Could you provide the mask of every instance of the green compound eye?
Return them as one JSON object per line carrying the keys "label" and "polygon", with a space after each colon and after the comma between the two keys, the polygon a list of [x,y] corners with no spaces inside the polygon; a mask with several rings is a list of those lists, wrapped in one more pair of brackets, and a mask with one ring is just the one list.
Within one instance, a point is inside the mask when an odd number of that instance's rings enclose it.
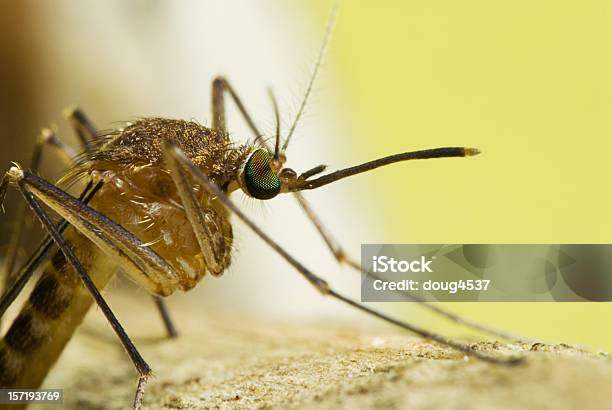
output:
{"label": "green compound eye", "polygon": [[281,186],[281,182],[277,175],[270,167],[270,161],[273,155],[265,149],[257,149],[250,157],[247,161],[244,170],[244,180],[249,194],[255,198],[262,200],[270,199],[274,197],[280,192]]}

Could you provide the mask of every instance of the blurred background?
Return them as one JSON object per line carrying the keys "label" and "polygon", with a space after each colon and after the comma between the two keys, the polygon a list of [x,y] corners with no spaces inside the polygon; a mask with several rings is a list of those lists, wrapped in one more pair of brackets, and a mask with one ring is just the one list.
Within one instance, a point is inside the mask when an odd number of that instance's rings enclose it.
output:
{"label": "blurred background", "polygon": [[[431,147],[464,145],[478,147],[484,153],[476,158],[434,160],[395,165],[330,185],[307,196],[321,218],[353,257],[358,258],[360,243],[612,243],[611,194],[607,184],[612,131],[612,26],[612,4],[596,1],[568,4],[549,1],[504,3],[472,0],[461,2],[347,1],[342,4],[329,50],[307,110],[288,151],[288,164],[299,172],[321,163],[333,170],[394,153]],[[26,165],[40,127],[53,127],[65,141],[75,146],[76,140],[62,114],[63,108],[77,103],[102,130],[139,117],[150,116],[191,119],[210,125],[210,87],[214,75],[223,74],[232,82],[260,127],[271,135],[275,123],[265,87],[273,87],[279,101],[285,134],[298,108],[325,31],[331,1],[293,2],[271,1],[58,1],[0,2],[0,162],[6,169],[13,160]],[[272,319],[359,322],[363,316],[320,297],[292,269],[242,225],[235,222],[236,250],[231,268],[222,279],[206,277],[195,290],[169,298],[170,307],[189,306],[194,315],[234,314],[255,315]],[[606,324],[612,311],[610,303],[457,303],[444,306],[465,316],[536,339],[584,345],[595,350],[612,350],[612,331]],[[359,276],[347,268],[339,268],[290,196],[263,204],[236,193],[234,199],[297,258],[347,293],[359,298]],[[407,303],[379,305],[385,310],[447,334],[464,335],[469,333]],[[0,226],[3,255],[19,197],[11,191]],[[230,103],[229,129],[235,141],[247,141],[252,135]],[[116,283],[108,293],[138,294],[143,313],[156,314],[143,291]],[[41,173],[50,180],[58,179],[65,167],[50,150]],[[40,229],[33,223],[21,261],[41,237]]]}

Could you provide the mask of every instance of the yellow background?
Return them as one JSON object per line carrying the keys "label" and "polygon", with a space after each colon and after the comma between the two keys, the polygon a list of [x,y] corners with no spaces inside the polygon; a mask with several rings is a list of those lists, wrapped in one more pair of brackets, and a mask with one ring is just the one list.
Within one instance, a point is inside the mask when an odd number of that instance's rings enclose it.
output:
{"label": "yellow background", "polygon": [[[612,3],[601,1],[564,2],[554,1],[524,1],[502,2],[478,1],[344,1],[341,7],[330,49],[330,66],[343,90],[356,130],[350,150],[364,158],[429,147],[463,145],[478,147],[484,153],[476,158],[432,160],[414,164],[392,166],[346,183],[368,189],[360,200],[377,215],[388,243],[612,243],[612,193],[607,180],[612,171],[608,160],[612,147]],[[608,325],[612,307],[609,303],[484,303],[447,305],[465,315],[544,340],[583,344],[595,349],[612,350],[612,331]],[[324,22],[331,2],[318,1],[316,17]],[[440,330],[449,331],[447,323],[427,315],[426,322]]]}

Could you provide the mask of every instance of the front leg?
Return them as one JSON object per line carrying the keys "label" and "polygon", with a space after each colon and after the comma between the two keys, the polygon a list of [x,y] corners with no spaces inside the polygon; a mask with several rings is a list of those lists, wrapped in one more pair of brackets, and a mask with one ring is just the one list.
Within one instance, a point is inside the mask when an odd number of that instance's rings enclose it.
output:
{"label": "front leg", "polygon": [[165,142],[164,147],[164,159],[172,177],[186,214],[198,243],[208,271],[214,276],[221,276],[229,263],[231,242],[233,238],[231,227],[223,207],[220,212],[211,207],[202,207],[200,203],[196,198],[194,190],[181,166],[174,156],[170,155],[171,147]]}
{"label": "front leg", "polygon": [[35,196],[29,189],[33,186],[27,184],[24,179],[24,173],[16,168],[12,168],[8,175],[17,184],[18,188],[31,209],[41,222],[61,251],[68,262],[75,270],[83,284],[103,313],[117,335],[139,374],[139,378],[132,409],[137,410],[141,408],[146,383],[151,373],[151,368],[140,354],[94,283],[92,279],[87,271],[76,256],[71,246],[53,224],[49,216]]}
{"label": "front leg", "polygon": [[[15,223],[12,229],[1,276],[3,277],[3,286],[1,287],[3,294],[6,293],[16,278],[16,273],[14,270],[18,253],[21,247],[25,225],[26,205],[23,201],[18,203],[16,212]],[[56,149],[67,166],[71,166],[76,155],[54,132],[48,129],[43,129],[38,138],[32,156],[30,163],[30,171],[38,174],[42,158],[43,151],[45,147],[52,147]]]}
{"label": "front leg", "polygon": [[226,120],[225,115],[225,102],[224,98],[225,92],[228,92],[251,130],[255,136],[255,142],[263,143],[263,135],[258,129],[250,115],[247,111],[234,89],[224,77],[220,76],[213,79],[212,92],[212,128],[220,134],[225,142],[229,142],[228,137]]}
{"label": "front leg", "polygon": [[[326,228],[304,197],[301,192],[294,192],[293,194],[307,217],[317,230],[321,238],[338,263],[347,265],[357,272],[361,273],[361,263],[350,257],[343,248]],[[458,324],[475,329],[482,332],[511,341],[515,341],[519,340],[526,341],[526,337],[520,337],[509,333],[480,323],[461,316],[455,313],[439,307],[432,303],[427,302],[418,297],[414,296],[410,292],[397,290],[397,292],[403,295],[408,301],[416,302],[420,306],[448,319]],[[367,272],[371,277],[378,278],[377,274],[373,272]]]}

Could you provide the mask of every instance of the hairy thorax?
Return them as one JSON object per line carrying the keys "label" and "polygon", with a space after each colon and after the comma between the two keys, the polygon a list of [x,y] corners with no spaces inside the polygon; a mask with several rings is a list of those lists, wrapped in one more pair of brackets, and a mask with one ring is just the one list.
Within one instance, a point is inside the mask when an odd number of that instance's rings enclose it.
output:
{"label": "hairy thorax", "polygon": [[[91,206],[125,228],[136,236],[163,258],[174,268],[179,277],[179,289],[187,290],[195,286],[205,273],[210,270],[206,265],[202,252],[169,171],[165,166],[162,154],[162,141],[166,140],[180,147],[198,167],[225,191],[236,174],[236,170],[246,154],[244,147],[232,148],[226,140],[209,129],[193,122],[153,118],[137,121],[111,135],[105,144],[91,157],[80,166],[105,183],[91,202]],[[212,218],[217,237],[222,241],[223,255],[222,265],[225,270],[229,265],[233,238],[228,211],[202,187],[194,185],[194,194],[201,206]]]}

